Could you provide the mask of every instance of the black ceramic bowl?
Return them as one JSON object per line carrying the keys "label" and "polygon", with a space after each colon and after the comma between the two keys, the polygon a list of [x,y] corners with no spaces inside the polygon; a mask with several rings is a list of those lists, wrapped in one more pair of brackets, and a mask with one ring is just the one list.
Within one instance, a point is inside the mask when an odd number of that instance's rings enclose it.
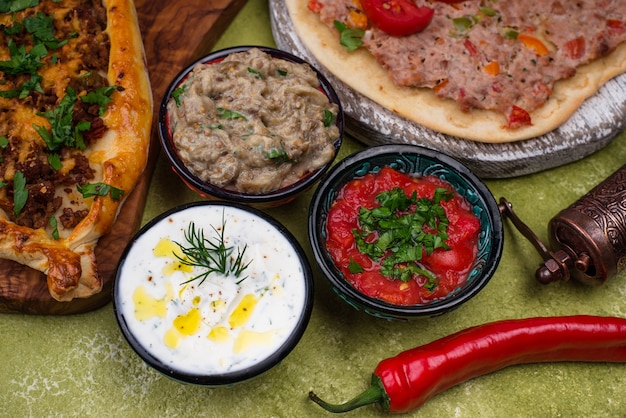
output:
{"label": "black ceramic bowl", "polygon": [[[113,303],[116,320],[126,341],[145,363],[163,374],[180,382],[208,386],[227,386],[259,376],[283,360],[299,342],[309,322],[313,304],[313,280],[308,260],[296,239],[277,221],[255,208],[230,202],[202,202],[183,205],[161,214],[143,227],[125,249],[114,280]],[[199,248],[188,240],[189,236],[204,237],[206,249],[220,242],[220,233],[226,246],[232,248],[229,270],[234,270],[236,255],[242,254],[240,266],[248,265],[240,275],[212,273],[205,277],[194,278],[208,269],[185,266],[175,254],[183,255],[181,248]],[[195,233],[189,234],[192,224]]]}
{"label": "black ceramic bowl", "polygon": [[335,123],[339,131],[339,136],[333,143],[335,151],[335,157],[320,168],[306,174],[296,182],[276,190],[259,194],[240,192],[229,188],[221,187],[201,179],[190,170],[181,157],[173,141],[168,115],[167,104],[176,90],[187,78],[192,70],[199,65],[210,65],[221,61],[229,55],[236,53],[247,51],[252,48],[257,48],[275,58],[299,64],[307,64],[304,60],[287,52],[272,48],[261,46],[239,46],[216,51],[199,59],[181,71],[170,84],[165,93],[160,106],[158,118],[158,130],[162,148],[173,169],[190,189],[196,192],[204,198],[231,201],[245,204],[260,208],[277,206],[287,203],[313,186],[325,173],[332,164],[341,146],[344,129],[344,114],[337,94],[327,79],[315,68],[310,66],[316,74],[320,84],[320,88],[330,101],[338,105],[338,112]]}
{"label": "black ceramic bowl", "polygon": [[[438,152],[412,145],[384,145],[366,149],[348,157],[334,166],[320,183],[314,194],[310,208],[309,221],[309,237],[315,258],[323,275],[330,283],[333,289],[343,300],[357,309],[378,317],[389,319],[408,319],[437,316],[453,310],[469,300],[484,288],[494,273],[501,257],[503,244],[503,233],[502,222],[496,202],[485,184],[459,162]],[[474,266],[464,284],[455,289],[444,298],[426,303],[406,306],[392,304],[381,300],[366,296],[349,283],[335,264],[326,247],[326,228],[329,209],[337,197],[339,191],[345,184],[354,179],[370,173],[376,173],[386,165],[406,174],[417,175],[435,175],[451,184],[471,205],[473,214],[479,218],[481,226],[478,245],[478,252]]]}

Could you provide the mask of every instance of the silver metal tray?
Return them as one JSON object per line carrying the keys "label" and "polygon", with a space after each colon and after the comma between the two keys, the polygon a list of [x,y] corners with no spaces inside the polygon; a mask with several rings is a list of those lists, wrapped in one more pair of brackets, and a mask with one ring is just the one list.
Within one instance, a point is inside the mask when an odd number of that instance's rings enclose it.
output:
{"label": "silver metal tray", "polygon": [[298,36],[284,0],[269,0],[270,15],[272,31],[277,47],[306,59],[326,76],[334,87],[342,103],[346,117],[346,132],[366,145],[374,145],[390,143],[421,145],[450,155],[465,164],[477,175],[484,178],[509,178],[541,171],[579,160],[601,149],[626,128],[626,73],[607,82],[594,96],[587,99],[573,116],[565,123],[553,131],[538,137],[515,142],[494,144],[471,141],[437,132],[404,118],[355,91],[336,78],[329,69],[320,64]]}

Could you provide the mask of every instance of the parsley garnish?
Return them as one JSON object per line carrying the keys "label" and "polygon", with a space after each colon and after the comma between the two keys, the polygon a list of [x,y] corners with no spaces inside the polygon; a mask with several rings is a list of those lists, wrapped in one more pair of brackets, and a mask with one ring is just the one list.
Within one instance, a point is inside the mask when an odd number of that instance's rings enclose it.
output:
{"label": "parsley garnish", "polygon": [[171,95],[175,102],[178,108],[181,106],[181,102],[180,97],[187,89],[188,88],[187,84],[183,84],[182,86],[173,90]]}
{"label": "parsley garnish", "polygon": [[55,151],[64,146],[73,147],[82,150],[86,148],[83,137],[82,132],[87,131],[91,126],[90,122],[82,121],[73,126],[73,114],[76,98],[76,94],[74,88],[68,87],[65,95],[57,107],[40,115],[46,117],[51,125],[51,131],[49,131],[43,126],[33,125],[37,132],[45,141],[47,146],[50,151]]}
{"label": "parsley garnish", "polygon": [[279,148],[272,148],[267,152],[264,155],[265,158],[270,159],[277,163],[280,163],[287,162],[291,159],[285,150],[282,146]]}
{"label": "parsley garnish", "polygon": [[345,23],[338,21],[334,21],[334,27],[339,31],[340,35],[340,44],[350,51],[353,51],[359,48],[363,43],[362,38],[365,32],[361,29],[355,28],[349,28]]}
{"label": "parsley garnish", "polygon": [[59,154],[55,153],[50,153],[52,154],[48,154],[47,160],[50,165],[54,170],[58,171],[63,167],[62,164],[61,159]]}
{"label": "parsley garnish", "polygon": [[14,202],[14,214],[15,218],[18,218],[27,201],[28,197],[28,191],[26,187],[26,180],[23,172],[17,171],[14,176],[13,182]]}
{"label": "parsley garnish", "polygon": [[111,198],[115,200],[120,200],[124,194],[124,190],[115,187],[101,182],[99,183],[88,183],[81,186],[77,184],[77,189],[82,195],[85,198],[96,196],[105,196],[110,194]]}
{"label": "parsley garnish", "polygon": [[44,44],[37,44],[27,51],[25,45],[18,46],[13,39],[9,39],[8,48],[10,53],[11,59],[7,61],[0,61],[0,71],[1,71],[9,75],[36,74],[37,71],[44,63],[40,60],[47,55],[47,50]]}
{"label": "parsley garnish", "polygon": [[352,257],[350,257],[350,262],[348,266],[348,270],[353,274],[355,274],[362,273],[364,270],[362,266],[355,261],[354,261]]}
{"label": "parsley garnish", "polygon": [[375,260],[381,261],[381,273],[390,278],[408,281],[415,275],[422,275],[429,279],[429,283],[436,280],[434,274],[423,267],[418,263],[424,251],[429,254],[438,248],[449,249],[445,241],[448,237],[447,232],[448,220],[440,202],[452,198],[453,192],[443,188],[437,188],[433,198],[418,198],[415,191],[409,198],[401,188],[395,188],[375,196],[380,206],[370,209],[360,207],[358,216],[359,228],[352,231],[359,251]]}
{"label": "parsley garnish", "polygon": [[49,219],[49,224],[52,229],[52,235],[53,239],[58,240],[59,238],[58,224],[56,219],[54,215],[51,215]]}
{"label": "parsley garnish", "polygon": [[255,68],[248,67],[247,70],[249,73],[253,75],[257,78],[263,80],[263,76],[262,73],[257,70],[253,69]]}
{"label": "parsley garnish", "polygon": [[31,34],[36,45],[40,43],[51,49],[57,49],[69,42],[67,40],[59,41],[54,35],[53,16],[48,17],[44,13],[38,12],[36,16],[28,17],[24,19],[23,24],[27,31],[27,32]]}
{"label": "parsley garnish", "polygon": [[[1,136],[0,137],[0,147],[1,149],[5,149],[9,144],[9,140],[7,136],[5,135]],[[4,159],[1,155],[0,157],[0,162],[3,162],[4,160]],[[1,188],[4,184],[3,182],[2,186],[0,186]]]}
{"label": "parsley garnish", "polygon": [[222,108],[217,108],[217,114],[218,118],[222,119],[226,119],[230,120],[239,119],[247,120],[247,118],[242,114],[238,112]]}
{"label": "parsley garnish", "polygon": [[113,92],[119,90],[119,86],[106,86],[89,92],[85,95],[79,97],[84,103],[93,104],[99,104],[99,115],[102,116],[106,112],[107,106],[112,100],[110,96],[111,96]]}
{"label": "parsley garnish", "polygon": [[36,6],[39,4],[39,0],[0,0],[0,13],[5,13],[16,12],[27,8]]}
{"label": "parsley garnish", "polygon": [[[212,227],[217,236],[212,240],[205,237],[203,229],[196,229],[195,223],[191,222],[184,236],[188,246],[176,242],[182,252],[183,256],[175,255],[182,264],[203,269],[205,270],[182,284],[200,279],[201,285],[211,273],[217,273],[225,275],[233,275],[238,279],[252,262],[244,263],[244,256],[247,248],[247,244],[241,249],[237,248],[237,253],[233,256],[235,250],[235,246],[227,246],[224,234],[225,232],[226,222],[223,217],[221,228]],[[237,285],[247,278],[247,276],[237,281]]]}
{"label": "parsley garnish", "polygon": [[30,79],[22,84],[15,90],[0,91],[0,97],[7,98],[7,99],[14,98],[25,99],[32,91],[36,91],[40,93],[44,93],[43,89],[40,84],[42,77],[37,74],[33,74]]}
{"label": "parsley garnish", "polygon": [[325,127],[329,127],[334,124],[336,119],[336,115],[328,109],[324,109],[323,114],[324,116],[323,123]]}

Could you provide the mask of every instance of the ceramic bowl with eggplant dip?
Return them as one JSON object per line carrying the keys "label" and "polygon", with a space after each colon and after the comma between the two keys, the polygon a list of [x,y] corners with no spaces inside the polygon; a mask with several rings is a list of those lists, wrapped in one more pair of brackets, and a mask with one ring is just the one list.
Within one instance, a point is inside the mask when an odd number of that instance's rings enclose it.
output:
{"label": "ceramic bowl with eggplant dip", "polygon": [[309,322],[313,301],[313,281],[310,266],[302,248],[290,232],[269,215],[247,205],[230,202],[205,201],[187,204],[165,212],[142,227],[124,251],[114,282],[113,305],[117,322],[125,339],[142,360],[156,370],[180,382],[208,386],[227,386],[259,376],[281,362],[297,345]]}
{"label": "ceramic bowl with eggplant dip", "polygon": [[334,166],[320,183],[313,196],[309,217],[309,237],[315,259],[335,292],[348,304],[371,315],[388,319],[408,319],[437,316],[455,309],[472,298],[486,286],[494,273],[502,255],[503,239],[502,222],[496,202],[485,184],[461,163],[442,153],[412,145],[383,145],[356,152]]}
{"label": "ceramic bowl with eggplant dip", "polygon": [[214,52],[194,62],[179,73],[170,84],[160,105],[158,125],[161,145],[173,169],[190,188],[205,198],[232,201],[263,208],[285,204],[313,186],[325,173],[333,162],[341,146],[344,129],[344,115],[337,95],[328,81],[320,72],[298,57],[277,49],[259,46],[240,46]]}

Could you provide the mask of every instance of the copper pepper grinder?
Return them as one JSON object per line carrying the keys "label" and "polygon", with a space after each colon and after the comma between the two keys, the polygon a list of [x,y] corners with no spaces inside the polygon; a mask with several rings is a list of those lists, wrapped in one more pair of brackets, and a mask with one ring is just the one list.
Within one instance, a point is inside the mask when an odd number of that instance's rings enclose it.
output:
{"label": "copper pepper grinder", "polygon": [[596,286],[602,285],[606,280],[622,271],[626,266],[626,164],[569,207],[563,210],[550,220],[548,227],[550,244],[554,250],[548,249],[514,212],[511,203],[504,198],[500,198],[500,213],[511,220],[515,226],[534,246],[544,259],[543,263],[538,269],[535,276],[539,282],[546,284],[560,280],[567,281],[571,277],[585,284]]}

